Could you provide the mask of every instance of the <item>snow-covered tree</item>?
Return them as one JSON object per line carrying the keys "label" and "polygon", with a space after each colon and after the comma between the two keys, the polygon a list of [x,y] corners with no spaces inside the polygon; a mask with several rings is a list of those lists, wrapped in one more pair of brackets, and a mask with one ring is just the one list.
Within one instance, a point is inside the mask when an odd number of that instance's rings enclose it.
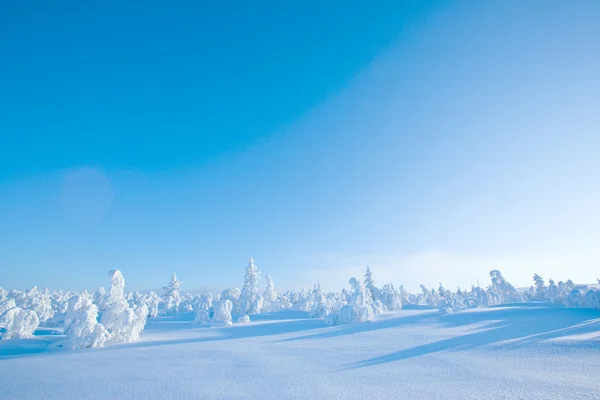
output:
{"label": "snow-covered tree", "polygon": [[584,303],[584,294],[578,289],[573,289],[569,294],[567,298],[565,299],[564,304],[568,306],[575,307],[583,307]]}
{"label": "snow-covered tree", "polygon": [[175,314],[178,312],[181,299],[180,289],[182,282],[178,280],[175,273],[174,273],[171,278],[170,282],[167,286],[163,287],[164,293],[163,297],[164,303],[164,314],[169,315]]}
{"label": "snow-covered tree", "polygon": [[112,270],[109,275],[111,283],[111,288],[109,294],[109,303],[101,318],[101,322],[104,327],[109,333],[110,341],[121,342],[132,342],[139,339],[139,335],[144,328],[148,313],[148,308],[145,304],[135,309],[130,308],[124,297],[124,278],[119,270]]}
{"label": "snow-covered tree", "polygon": [[107,297],[106,291],[103,287],[99,287],[101,288],[97,289],[93,296],[93,303],[97,306],[99,310],[101,310],[105,309],[106,295]]}
{"label": "snow-covered tree", "polygon": [[314,318],[325,318],[330,312],[328,302],[325,295],[321,291],[319,282],[314,287],[312,295],[313,298],[311,311],[310,309],[309,313],[309,317]]}
{"label": "snow-covered tree", "polygon": [[226,299],[222,299],[214,305],[214,311],[213,322],[226,325],[232,325],[232,318],[231,314],[232,306],[232,302]]}
{"label": "snow-covered tree", "polygon": [[277,296],[277,304],[280,309],[288,309],[293,307],[293,305],[289,298],[288,298],[286,294],[278,293]]}
{"label": "snow-covered tree", "polygon": [[248,315],[244,315],[238,318],[238,323],[241,324],[248,324],[252,321],[250,321],[250,317]]}
{"label": "snow-covered tree", "polygon": [[535,289],[535,296],[536,300],[543,300],[545,295],[545,283],[543,278],[537,274],[534,274],[533,281],[534,279]]}
{"label": "snow-covered tree", "polygon": [[279,297],[277,292],[276,292],[274,284],[271,275],[265,275],[266,284],[266,288],[263,294],[262,312],[269,312],[278,311],[280,307],[278,301]]}
{"label": "snow-covered tree", "polygon": [[14,307],[9,309],[0,316],[0,327],[4,327],[6,330],[1,339],[25,339],[33,337],[33,333],[39,324],[39,320],[35,312],[31,310],[26,310],[18,307]]}
{"label": "snow-covered tree", "polygon": [[241,312],[243,313],[252,314],[259,313],[262,307],[262,299],[260,295],[260,289],[259,285],[260,277],[260,273],[252,258],[250,258],[247,265],[245,274],[244,285],[241,292],[240,299]]}
{"label": "snow-covered tree", "polygon": [[377,293],[378,291],[376,287],[375,288],[375,283],[373,279],[371,270],[369,266],[367,266],[366,271],[364,277],[364,285],[368,291],[369,291],[373,300],[377,298]]}
{"label": "snow-covered tree", "polygon": [[492,288],[493,292],[497,293],[501,298],[501,302],[522,302],[522,297],[518,291],[504,278],[499,270],[491,270],[490,275],[492,282]]}
{"label": "snow-covered tree", "polygon": [[142,299],[142,304],[146,304],[148,308],[148,318],[156,318],[159,313],[159,306],[161,299],[158,294],[153,291],[149,291],[151,292],[145,294]]}
{"label": "snow-covered tree", "polygon": [[14,299],[13,299],[6,297],[2,297],[4,298],[0,298],[0,317],[8,310],[16,307],[16,303],[15,303]]}
{"label": "snow-covered tree", "polygon": [[[241,308],[240,302],[241,290],[238,288],[230,288],[223,291],[220,295],[221,300],[229,300],[232,304],[232,312],[237,313],[242,313]],[[215,303],[219,300],[215,299],[212,301]]]}
{"label": "snow-covered tree", "polygon": [[584,297],[583,306],[587,308],[600,308],[600,292],[594,289],[589,289],[586,293]]}
{"label": "snow-covered tree", "polygon": [[64,328],[64,332],[67,338],[67,346],[72,349],[102,347],[109,338],[109,332],[105,329],[103,325],[97,322],[98,314],[98,307],[88,298],[77,295],[71,298],[69,301]]}
{"label": "snow-covered tree", "polygon": [[196,305],[196,312],[195,323],[208,323],[212,318],[214,314],[213,297],[211,293],[203,293],[199,298]]}
{"label": "snow-covered tree", "polygon": [[561,291],[559,288],[552,279],[549,279],[548,283],[548,287],[544,296],[544,298],[549,300],[554,303],[559,303],[563,301],[563,296],[561,296]]}
{"label": "snow-covered tree", "polygon": [[402,296],[400,292],[395,290],[393,284],[385,284],[379,292],[379,298],[384,305],[385,305],[388,310],[394,310],[402,308]]}
{"label": "snow-covered tree", "polygon": [[339,313],[334,313],[329,315],[324,319],[325,323],[332,324],[346,324],[366,321],[371,319],[375,316],[375,311],[382,311],[377,307],[373,307],[372,301],[369,290],[359,281],[352,277],[349,282],[351,286],[352,290],[346,305],[342,306]]}

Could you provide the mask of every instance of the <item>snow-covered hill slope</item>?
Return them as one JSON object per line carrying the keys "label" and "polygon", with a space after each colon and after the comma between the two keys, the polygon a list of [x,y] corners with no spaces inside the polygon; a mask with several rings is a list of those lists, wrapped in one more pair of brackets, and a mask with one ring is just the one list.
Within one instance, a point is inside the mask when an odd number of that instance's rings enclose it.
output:
{"label": "snow-covered hill slope", "polygon": [[482,399],[600,399],[600,311],[596,310],[528,305],[467,310],[441,316],[436,310],[403,310],[379,316],[375,321],[354,325],[327,327],[322,320],[306,318],[306,313],[290,311],[253,316],[251,324],[226,327],[203,327],[191,323],[192,316],[175,319],[163,318],[150,320],[138,343],[78,351],[64,351],[59,347],[62,337],[58,331],[38,331],[36,339],[0,341],[0,398],[4,400],[31,399],[227,399]]}

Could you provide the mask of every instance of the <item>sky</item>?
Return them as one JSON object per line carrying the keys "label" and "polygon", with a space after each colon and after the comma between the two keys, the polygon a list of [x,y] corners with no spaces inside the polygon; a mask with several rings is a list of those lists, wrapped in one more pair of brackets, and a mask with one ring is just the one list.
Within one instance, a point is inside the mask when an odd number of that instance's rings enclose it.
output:
{"label": "sky", "polygon": [[126,1],[32,1],[2,2],[0,9],[0,286],[7,288],[39,287],[78,289],[108,286],[107,271],[120,268],[130,289],[160,289],[175,271],[186,290],[218,290],[242,285],[246,261],[251,255],[262,272],[270,274],[279,289],[301,289],[319,281],[326,290],[340,290],[370,265],[377,284],[394,283],[416,291],[419,286],[455,288],[489,284],[489,271],[498,268],[513,285],[530,286],[534,272],[548,279],[593,283],[600,274],[600,5],[595,1],[327,1],[211,1]]}

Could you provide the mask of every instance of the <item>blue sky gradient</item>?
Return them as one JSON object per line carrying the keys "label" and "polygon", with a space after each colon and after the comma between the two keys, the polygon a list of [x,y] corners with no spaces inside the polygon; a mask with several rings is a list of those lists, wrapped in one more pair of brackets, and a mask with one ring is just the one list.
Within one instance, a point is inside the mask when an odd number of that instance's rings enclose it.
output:
{"label": "blue sky gradient", "polygon": [[5,6],[0,21],[0,75],[0,286],[22,288],[34,285],[80,289],[104,285],[108,269],[121,268],[131,289],[158,288],[176,271],[187,289],[240,287],[246,259],[251,255],[281,288],[300,288],[318,280],[328,289],[339,289],[370,263],[378,283],[451,287],[489,280],[487,272],[498,267],[516,285],[528,285],[534,271],[547,278],[592,282],[599,273],[600,208],[600,112],[600,4],[592,1],[421,2],[226,2],[129,2],[108,2],[98,4],[21,2]]}

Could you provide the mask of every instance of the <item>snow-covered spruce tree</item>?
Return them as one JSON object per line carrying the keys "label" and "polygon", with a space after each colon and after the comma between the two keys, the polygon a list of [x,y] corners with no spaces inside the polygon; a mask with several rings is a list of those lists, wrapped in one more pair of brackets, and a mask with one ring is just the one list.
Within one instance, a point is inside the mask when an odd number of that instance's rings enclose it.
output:
{"label": "snow-covered spruce tree", "polygon": [[420,286],[423,295],[419,295],[419,304],[422,304],[427,305],[431,307],[435,307],[437,305],[437,301],[433,298],[431,293],[422,283]]}
{"label": "snow-covered spruce tree", "polygon": [[331,313],[328,306],[328,302],[325,295],[321,291],[319,283],[315,283],[312,295],[313,296],[312,307],[309,313],[309,317],[314,318],[324,318]]}
{"label": "snow-covered spruce tree", "polygon": [[156,318],[159,313],[159,304],[161,300],[158,294],[153,291],[145,294],[143,297],[142,303],[147,305],[148,309],[148,318]]}
{"label": "snow-covered spruce tree", "polygon": [[309,311],[312,309],[314,301],[314,297],[313,293],[314,289],[312,290],[305,288],[299,293],[299,300],[297,304],[297,309],[301,310],[302,311]]}
{"label": "snow-covered spruce tree", "polygon": [[196,305],[196,316],[194,321],[197,323],[206,323],[210,322],[214,314],[213,297],[211,293],[203,293],[198,299]]}
{"label": "snow-covered spruce tree", "polygon": [[60,289],[54,292],[51,301],[52,308],[56,317],[57,314],[66,314],[68,304],[68,300],[76,294],[69,292],[65,293]]}
{"label": "snow-covered spruce tree", "polygon": [[534,286],[530,286],[523,294],[522,292],[523,299],[526,301],[531,301],[535,299],[535,288]]}
{"label": "snow-covered spruce tree", "polygon": [[101,288],[97,289],[93,296],[93,303],[97,306],[100,311],[104,310],[106,307],[106,303],[107,295],[106,291],[103,287],[99,287]]}
{"label": "snow-covered spruce tree", "polygon": [[379,300],[385,305],[388,310],[394,310],[402,308],[402,294],[398,291],[395,290],[393,284],[385,284],[379,292]]}
{"label": "snow-covered spruce tree", "polygon": [[549,300],[554,303],[560,303],[564,300],[561,295],[561,292],[559,288],[551,278],[550,278],[548,282],[548,287],[544,296],[545,299]]}
{"label": "snow-covered spruce tree", "polygon": [[[238,288],[230,288],[223,291],[220,295],[220,300],[229,300],[232,304],[232,313],[241,313],[241,307],[240,302],[241,290]],[[219,300],[213,298],[213,302],[215,303]]]}
{"label": "snow-covered spruce tree", "polygon": [[247,265],[245,274],[244,285],[241,292],[240,299],[241,313],[252,314],[259,313],[262,307],[262,299],[260,295],[260,289],[259,285],[260,277],[260,273],[252,258],[250,258]]}
{"label": "snow-covered spruce tree", "polygon": [[277,292],[276,292],[274,284],[271,275],[265,275],[266,284],[266,288],[263,294],[262,312],[271,312],[278,311],[280,307],[278,301],[279,297]]}
{"label": "snow-covered spruce tree", "polygon": [[292,303],[286,294],[281,293],[277,293],[277,304],[280,309],[287,309],[292,308]]}
{"label": "snow-covered spruce tree", "polygon": [[52,308],[50,292],[45,288],[42,292],[35,286],[29,290],[24,292],[11,290],[7,295],[15,300],[16,307],[34,311],[38,317],[40,323],[45,322],[53,317],[54,313]]}
{"label": "snow-covered spruce tree", "polygon": [[370,320],[374,317],[375,313],[370,293],[361,282],[354,278],[351,278],[349,282],[352,289],[346,305],[342,306],[339,313],[334,313],[327,316],[324,320],[326,324],[347,324],[357,322],[362,322]]}
{"label": "snow-covered spruce tree", "polygon": [[105,329],[103,325],[97,322],[98,314],[98,307],[88,298],[77,295],[69,300],[64,326],[64,332],[67,338],[67,347],[72,349],[102,347],[109,338],[109,332]]}
{"label": "snow-covered spruce tree", "polygon": [[534,274],[533,281],[534,279],[535,291],[535,299],[538,300],[544,300],[545,296],[545,283],[543,278],[537,274]]}
{"label": "snow-covered spruce tree", "polygon": [[39,320],[35,312],[31,310],[27,310],[18,307],[14,307],[9,309],[0,316],[0,327],[4,327],[6,330],[1,339],[27,339],[33,337],[33,333],[39,324]]}
{"label": "snow-covered spruce tree", "polygon": [[508,302],[522,302],[523,300],[521,294],[504,278],[499,270],[492,270],[490,273],[492,284],[492,290],[500,296],[503,303]]}
{"label": "snow-covered spruce tree", "polygon": [[374,301],[377,297],[378,291],[376,287],[375,288],[375,283],[372,276],[372,273],[369,266],[367,266],[366,271],[364,277],[364,285],[371,295],[371,297]]}
{"label": "snow-covered spruce tree", "polygon": [[194,305],[196,301],[196,297],[193,293],[186,292],[181,295],[181,299],[180,304],[178,308],[178,311],[183,313],[190,312],[194,310]]}
{"label": "snow-covered spruce tree", "polygon": [[231,315],[232,305],[231,301],[222,298],[219,302],[215,303],[214,310],[213,322],[217,324],[230,325],[232,324],[232,317]]}
{"label": "snow-covered spruce tree", "polygon": [[13,298],[3,297],[1,298],[0,299],[0,317],[8,310],[16,307],[16,304]]}
{"label": "snow-covered spruce tree", "polygon": [[584,294],[578,289],[573,289],[569,294],[567,298],[565,299],[564,304],[568,306],[575,307],[583,307],[584,303]]}
{"label": "snow-covered spruce tree", "polygon": [[559,300],[557,300],[557,302],[560,301],[560,303],[564,303],[564,302],[568,296],[569,291],[566,286],[565,282],[561,281],[559,281],[557,285],[558,286],[559,294]]}
{"label": "snow-covered spruce tree", "polygon": [[175,315],[178,311],[181,300],[180,287],[182,282],[178,280],[175,273],[174,273],[171,278],[170,282],[167,286],[163,287],[164,293],[163,297],[164,305],[163,314],[168,315]]}
{"label": "snow-covered spruce tree", "polygon": [[109,303],[106,309],[101,316],[101,323],[108,332],[110,341],[119,342],[132,342],[139,339],[139,335],[144,328],[147,318],[148,312],[148,308],[145,304],[135,309],[130,308],[124,296],[124,278],[119,270],[112,270],[109,274],[109,278],[111,282],[111,288],[109,292]]}

